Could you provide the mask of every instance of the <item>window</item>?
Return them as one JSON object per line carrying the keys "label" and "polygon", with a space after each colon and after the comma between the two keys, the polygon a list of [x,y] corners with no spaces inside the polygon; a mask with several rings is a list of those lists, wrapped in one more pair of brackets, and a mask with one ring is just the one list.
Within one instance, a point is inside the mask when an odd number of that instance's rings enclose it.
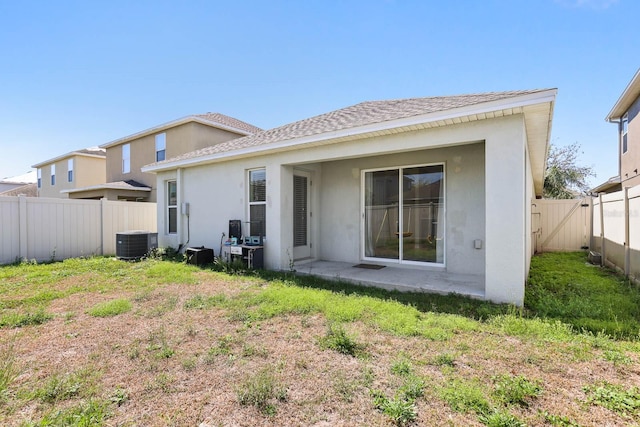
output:
{"label": "window", "polygon": [[52,164],[51,167],[51,185],[54,186],[55,186],[55,175],[56,171],[55,164]]}
{"label": "window", "polygon": [[167,181],[167,222],[168,226],[167,229],[168,234],[173,234],[177,233],[177,222],[178,218],[177,203],[177,186],[176,181]]}
{"label": "window", "polygon": [[622,152],[623,154],[627,152],[628,146],[627,140],[628,126],[628,116],[629,115],[625,114],[622,119],[621,125],[622,131]]}
{"label": "window", "polygon": [[266,173],[265,169],[249,170],[249,211],[250,235],[255,236],[265,236],[266,226]]}
{"label": "window", "polygon": [[37,187],[40,188],[41,188],[42,183],[42,179],[41,177],[42,173],[41,169],[37,169]]}
{"label": "window", "polygon": [[445,228],[444,201],[444,164],[434,164],[363,172],[364,204],[364,258],[379,258],[397,261],[401,263],[429,263],[444,264],[444,232]]}
{"label": "window", "polygon": [[122,172],[125,173],[129,173],[130,171],[130,144],[124,144],[122,147]]}
{"label": "window", "polygon": [[73,182],[74,163],[74,160],[72,159],[68,159],[68,182]]}
{"label": "window", "polygon": [[166,154],[166,135],[167,134],[163,133],[155,136],[155,142],[156,160],[157,162],[165,160]]}

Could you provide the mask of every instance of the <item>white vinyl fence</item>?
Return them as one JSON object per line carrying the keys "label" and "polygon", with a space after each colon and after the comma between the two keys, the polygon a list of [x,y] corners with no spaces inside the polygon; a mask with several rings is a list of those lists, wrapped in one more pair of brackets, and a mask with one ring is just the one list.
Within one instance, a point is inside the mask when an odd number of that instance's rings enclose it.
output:
{"label": "white vinyl fence", "polygon": [[533,236],[532,245],[535,252],[567,251],[577,251],[588,248],[590,244],[591,228],[591,196],[580,199],[558,200],[537,199],[532,201],[532,230]]}
{"label": "white vinyl fence", "polygon": [[115,254],[116,233],[125,231],[140,230],[155,232],[157,228],[157,212],[155,203],[140,203],[100,200],[79,200],[24,197],[0,197],[0,264],[10,263],[23,259],[42,261],[63,259],[82,256]]}
{"label": "white vinyl fence", "polygon": [[601,195],[594,202],[594,214],[592,240],[592,249],[601,254],[603,263],[611,267],[615,267],[619,269],[636,282],[640,281],[640,185],[619,192]]}

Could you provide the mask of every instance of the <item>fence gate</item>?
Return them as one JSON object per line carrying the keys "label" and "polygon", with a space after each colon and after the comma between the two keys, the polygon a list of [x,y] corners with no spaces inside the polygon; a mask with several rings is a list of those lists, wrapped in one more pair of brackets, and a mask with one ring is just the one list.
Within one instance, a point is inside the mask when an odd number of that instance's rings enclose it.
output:
{"label": "fence gate", "polygon": [[555,200],[538,199],[532,201],[532,237],[536,252],[569,251],[575,251],[589,248],[591,229],[591,197],[586,197],[581,199]]}

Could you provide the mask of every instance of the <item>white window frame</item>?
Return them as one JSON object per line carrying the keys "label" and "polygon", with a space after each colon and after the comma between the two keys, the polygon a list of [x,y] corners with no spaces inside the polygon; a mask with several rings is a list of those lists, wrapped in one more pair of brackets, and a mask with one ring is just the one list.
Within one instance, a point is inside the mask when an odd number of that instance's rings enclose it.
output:
{"label": "white window frame", "polygon": [[[445,162],[436,162],[407,165],[382,167],[378,168],[361,170],[361,217],[360,224],[361,234],[360,243],[361,247],[360,251],[361,259],[365,261],[371,261],[381,263],[426,266],[438,268],[446,268],[447,262],[447,255],[446,221],[447,216],[446,212],[447,208],[446,192],[446,166]],[[365,256],[366,239],[365,220],[365,193],[366,173],[380,171],[397,170],[399,175],[399,195],[403,194],[403,187],[402,170],[406,169],[430,166],[442,166],[443,179],[442,180],[443,218],[444,222],[442,231],[443,245],[443,259],[442,263],[416,261],[404,260],[403,248],[400,244],[399,251],[399,256],[398,260]],[[400,209],[398,225],[399,230],[404,230],[404,215]]]}
{"label": "white window frame", "polygon": [[53,164],[50,166],[51,180],[51,186],[55,186],[56,178],[56,166],[57,165]]}
{"label": "white window frame", "polygon": [[39,167],[37,170],[37,188],[41,188],[42,186],[42,171]]}
{"label": "white window frame", "polygon": [[[247,216],[249,222],[248,226],[248,230],[246,230],[247,235],[251,235],[251,227],[252,223],[251,212],[251,206],[263,205],[265,210],[265,217],[262,224],[262,229],[263,237],[267,236],[266,235],[266,207],[267,191],[266,168],[262,167],[263,168],[259,168],[249,169],[247,172]],[[264,172],[265,180],[265,196],[264,201],[251,201],[251,179],[252,173],[261,171]]]}
{"label": "white window frame", "polygon": [[130,152],[130,144],[128,143],[123,145],[122,146],[122,173],[130,173],[131,169],[130,164],[131,157]]}
{"label": "white window frame", "polygon": [[162,133],[155,136],[155,161],[157,162],[162,161],[166,159],[166,133]]}
{"label": "white window frame", "polygon": [[[166,182],[165,190],[167,199],[166,200],[166,232],[170,235],[177,234],[177,224],[179,220],[178,215],[178,193],[177,180],[170,180]],[[175,199],[175,204],[170,204],[171,197],[170,196],[170,188],[171,184],[175,185],[176,196]],[[175,230],[171,230],[171,226],[170,221],[171,214],[170,214],[172,210],[175,210],[176,222],[176,226]]]}
{"label": "white window frame", "polygon": [[625,113],[625,114],[622,119],[621,124],[621,137],[622,149],[621,147],[622,154],[625,154],[628,150],[628,113]]}
{"label": "white window frame", "polygon": [[73,182],[74,178],[74,159],[68,159],[67,165],[68,175],[67,173],[68,182]]}

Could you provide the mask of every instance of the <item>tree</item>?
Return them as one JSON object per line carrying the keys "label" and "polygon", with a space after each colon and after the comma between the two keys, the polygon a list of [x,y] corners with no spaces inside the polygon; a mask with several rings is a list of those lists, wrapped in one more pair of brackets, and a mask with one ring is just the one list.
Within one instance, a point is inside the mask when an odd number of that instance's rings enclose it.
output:
{"label": "tree", "polygon": [[562,147],[558,147],[551,144],[545,174],[543,195],[545,198],[560,199],[570,199],[587,193],[589,186],[586,180],[590,177],[596,177],[592,167],[582,166],[576,165],[578,155],[582,153],[579,143],[575,143]]}

